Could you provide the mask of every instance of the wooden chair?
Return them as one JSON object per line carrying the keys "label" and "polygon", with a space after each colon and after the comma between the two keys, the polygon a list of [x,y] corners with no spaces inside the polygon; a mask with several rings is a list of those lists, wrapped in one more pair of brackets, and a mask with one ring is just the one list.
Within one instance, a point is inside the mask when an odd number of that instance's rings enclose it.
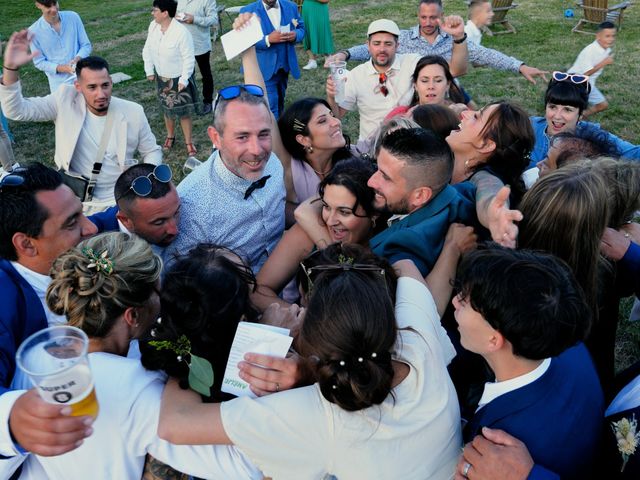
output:
{"label": "wooden chair", "polygon": [[577,2],[577,6],[583,9],[583,18],[574,27],[571,31],[586,34],[594,34],[594,30],[585,30],[581,29],[584,25],[589,24],[597,25],[605,21],[610,21],[618,26],[620,30],[624,10],[632,4],[629,0],[609,7],[609,0],[583,0]]}
{"label": "wooden chair", "polygon": [[507,14],[510,10],[518,7],[518,4],[513,4],[513,0],[492,0],[492,7],[494,12],[494,16],[492,20],[491,26],[496,25],[502,25],[505,30],[491,30],[492,34],[497,35],[497,34],[516,33],[516,29],[505,18]]}

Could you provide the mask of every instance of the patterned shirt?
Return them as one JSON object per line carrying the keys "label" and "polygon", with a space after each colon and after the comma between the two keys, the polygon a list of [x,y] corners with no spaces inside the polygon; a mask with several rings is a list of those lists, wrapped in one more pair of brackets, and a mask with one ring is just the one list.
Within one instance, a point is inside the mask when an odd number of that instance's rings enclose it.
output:
{"label": "patterned shirt", "polygon": [[[400,30],[397,54],[415,53],[421,56],[430,55],[438,55],[450,62],[453,48],[453,37],[445,32],[440,31],[433,44],[429,43],[419,32],[419,25],[407,30]],[[486,66],[501,70],[505,70],[518,73],[520,67],[524,62],[495,50],[478,45],[467,41],[468,55],[469,61],[475,66]],[[349,48],[350,60],[359,61],[364,61],[371,58],[366,44]]]}
{"label": "patterned shirt", "polygon": [[185,254],[199,243],[206,242],[226,246],[244,258],[255,273],[262,266],[282,235],[284,228],[285,191],[283,169],[277,157],[272,154],[265,167],[263,175],[271,175],[263,188],[255,189],[245,201],[244,196],[252,181],[237,176],[224,165],[217,150],[205,163],[197,168],[178,185],[177,190],[182,203],[177,237],[173,243],[164,250],[164,261],[170,261],[175,253]]}

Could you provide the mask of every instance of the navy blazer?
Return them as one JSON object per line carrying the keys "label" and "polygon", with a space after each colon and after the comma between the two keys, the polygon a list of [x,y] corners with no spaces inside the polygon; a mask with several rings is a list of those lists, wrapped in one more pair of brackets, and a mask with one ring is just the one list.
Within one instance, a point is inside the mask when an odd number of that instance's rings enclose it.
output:
{"label": "navy blazer", "polygon": [[[296,42],[277,43],[267,47],[264,37],[255,45],[256,49],[259,66],[265,80],[269,79],[281,68],[291,73],[295,79],[300,78],[300,73],[295,48],[295,43],[302,41],[305,35],[305,30],[304,23],[298,12],[298,8],[296,4],[288,0],[278,0],[281,8],[281,26],[289,25],[292,31],[296,32]],[[274,28],[268,16],[261,0],[257,0],[241,9],[241,13],[256,13],[260,20],[263,33],[266,36],[273,32]],[[288,64],[278,63],[278,50],[286,59]]]}
{"label": "navy blazer", "polygon": [[91,222],[95,224],[98,229],[98,233],[108,232],[113,231],[118,231],[120,230],[116,215],[120,209],[116,206],[113,206],[102,212],[97,213],[87,217]]}
{"label": "navy blazer", "polygon": [[458,222],[470,225],[475,221],[475,204],[462,196],[451,186],[447,185],[438,195],[421,208],[413,212],[403,219],[394,223],[388,228],[371,239],[369,243],[372,251],[377,255],[384,257],[392,263],[399,260],[408,259],[413,261],[423,276],[427,275],[434,265],[442,249],[447,231],[451,223]]}
{"label": "navy blazer", "polygon": [[47,327],[48,323],[43,306],[35,291],[7,260],[0,259],[0,391],[0,395],[8,390],[14,376],[16,366],[15,361],[15,354],[22,341],[32,334]]}
{"label": "navy blazer", "polygon": [[525,386],[500,396],[479,409],[465,428],[463,433],[465,443],[472,440],[481,430],[483,426],[504,430],[520,440],[526,445],[535,463],[558,474],[563,480],[590,478],[592,463],[598,450],[604,410],[604,399],[600,382],[589,354],[584,344],[580,343],[552,359],[548,370],[537,380]]}

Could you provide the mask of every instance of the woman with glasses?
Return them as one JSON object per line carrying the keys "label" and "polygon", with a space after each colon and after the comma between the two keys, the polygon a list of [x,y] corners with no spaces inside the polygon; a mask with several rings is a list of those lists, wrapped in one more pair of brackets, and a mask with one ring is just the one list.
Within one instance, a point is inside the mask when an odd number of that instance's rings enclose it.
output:
{"label": "woman with glasses", "polygon": [[570,74],[557,71],[553,73],[545,94],[545,117],[531,117],[531,122],[535,135],[535,141],[528,168],[534,168],[536,164],[546,158],[550,145],[550,138],[562,132],[579,133],[586,130],[592,133],[604,133],[617,149],[619,156],[634,159],[640,159],[640,146],[634,145],[602,129],[599,124],[579,120],[583,112],[587,107],[590,88],[589,77],[584,75]]}
{"label": "woman with glasses", "polygon": [[194,73],[195,62],[193,41],[191,35],[184,25],[174,19],[178,4],[173,0],[154,0],[152,12],[153,20],[149,26],[147,38],[142,53],[146,76],[149,81],[156,81],[158,98],[164,118],[167,133],[163,147],[166,152],[173,147],[175,140],[175,123],[178,118],[182,129],[188,156],[195,156],[197,152],[192,140],[192,122],[191,115],[198,112],[200,107]]}
{"label": "woman with glasses", "polygon": [[174,447],[158,439],[156,435],[161,396],[166,378],[163,373],[146,370],[137,359],[127,357],[131,340],[139,338],[157,321],[160,309],[158,290],[162,261],[152,251],[148,243],[137,237],[122,233],[107,233],[84,241],[58,258],[52,269],[52,280],[47,292],[47,303],[52,312],[66,315],[69,324],[82,329],[89,337],[89,358],[100,412],[93,424],[93,434],[78,448],[63,455],[52,457],[30,455],[26,458],[21,478],[32,479],[137,479],[142,478],[147,453],[181,471],[204,478],[262,478],[261,474],[237,450],[228,448]]}
{"label": "woman with glasses", "polygon": [[434,299],[414,265],[405,259],[393,265],[400,277],[397,282],[395,312],[391,287],[395,274],[385,261],[369,254],[362,247],[332,246],[321,253],[324,260],[307,269],[312,288],[300,336],[300,354],[311,359],[316,363],[315,384],[255,399],[245,397],[218,404],[202,404],[198,396],[180,389],[174,381],[168,385],[163,396],[159,434],[164,439],[177,443],[235,444],[269,477],[281,479],[316,478],[358,479],[362,478],[447,479],[452,477],[461,445],[460,420],[456,394],[445,367],[456,353],[440,323]]}

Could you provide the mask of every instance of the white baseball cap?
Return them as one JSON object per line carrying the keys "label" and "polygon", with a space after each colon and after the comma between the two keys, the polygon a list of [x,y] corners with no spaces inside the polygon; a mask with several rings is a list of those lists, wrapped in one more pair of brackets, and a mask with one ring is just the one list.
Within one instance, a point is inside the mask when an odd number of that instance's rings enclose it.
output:
{"label": "white baseball cap", "polygon": [[400,31],[397,25],[394,21],[386,19],[380,19],[372,22],[370,24],[367,31],[367,36],[380,32],[385,32],[399,37]]}

